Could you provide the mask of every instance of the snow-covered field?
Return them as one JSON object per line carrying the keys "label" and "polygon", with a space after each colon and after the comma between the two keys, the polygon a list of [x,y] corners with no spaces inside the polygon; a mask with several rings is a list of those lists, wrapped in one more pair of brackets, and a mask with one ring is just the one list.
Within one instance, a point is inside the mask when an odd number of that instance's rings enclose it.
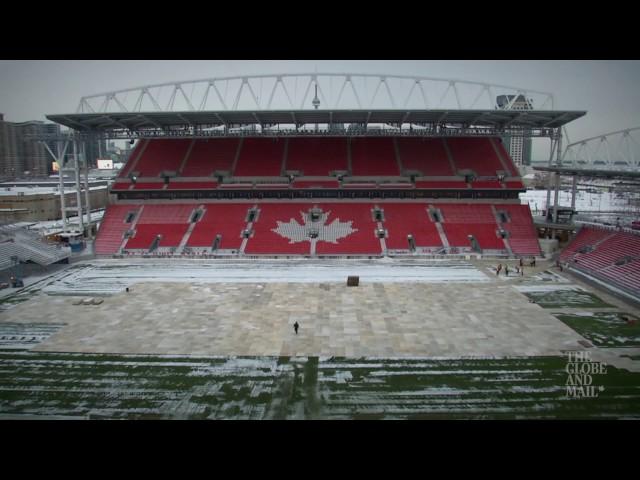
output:
{"label": "snow-covered field", "polygon": [[99,260],[80,264],[68,270],[66,274],[44,288],[44,292],[51,294],[86,295],[106,295],[121,292],[127,287],[137,283],[146,282],[238,283],[318,283],[333,282],[346,283],[347,276],[360,276],[360,283],[379,282],[468,283],[488,282],[489,278],[470,263],[458,261],[418,261],[414,262],[400,261],[352,261],[348,260],[315,262],[306,260],[276,261],[229,261],[225,262],[179,261],[142,261],[125,263],[121,260]]}

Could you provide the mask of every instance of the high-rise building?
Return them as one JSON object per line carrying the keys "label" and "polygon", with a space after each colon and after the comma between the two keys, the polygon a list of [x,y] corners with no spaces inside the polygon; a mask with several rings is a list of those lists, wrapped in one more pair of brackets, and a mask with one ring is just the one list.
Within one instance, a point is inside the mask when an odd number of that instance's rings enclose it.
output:
{"label": "high-rise building", "polygon": [[[60,132],[60,125],[39,121],[17,122],[8,122],[4,120],[4,116],[0,113],[0,175],[11,178],[21,177],[26,175],[37,176],[48,176],[52,171],[51,159],[44,146],[39,142],[27,136],[35,134],[55,134]],[[51,149],[54,144],[49,144]]]}
{"label": "high-rise building", "polygon": [[91,138],[90,136],[85,142],[85,153],[89,168],[95,168],[97,165],[97,158],[108,158],[107,151],[107,144],[105,139]]}
{"label": "high-rise building", "polygon": [[13,127],[12,123],[4,121],[4,116],[0,113],[0,175],[7,177],[15,177],[18,173],[23,171],[23,164],[18,154],[18,148],[17,144],[16,131]]}
{"label": "high-rise building", "polygon": [[[519,167],[524,165],[528,166],[531,165],[532,147],[532,141],[531,137],[517,136],[506,136],[502,138],[503,144],[516,165]],[[496,97],[496,106],[498,109],[521,110],[533,110],[531,100],[525,98],[524,95],[501,95]]]}
{"label": "high-rise building", "polygon": [[[52,173],[52,159],[43,144],[27,135],[56,134],[60,132],[60,126],[52,123],[46,123],[39,121],[31,121],[29,122],[15,123],[14,127],[20,140],[18,144],[19,146],[19,156],[23,159],[24,171],[20,173],[36,176],[44,176]],[[47,145],[52,149],[52,141]]]}

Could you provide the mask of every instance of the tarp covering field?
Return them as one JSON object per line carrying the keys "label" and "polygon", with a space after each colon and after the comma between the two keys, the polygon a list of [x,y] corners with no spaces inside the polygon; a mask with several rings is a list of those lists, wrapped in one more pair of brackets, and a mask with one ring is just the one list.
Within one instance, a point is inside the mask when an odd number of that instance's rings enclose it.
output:
{"label": "tarp covering field", "polygon": [[315,262],[311,261],[283,260],[274,261],[262,260],[258,263],[245,261],[208,263],[198,262],[133,262],[129,264],[110,261],[97,261],[72,267],[65,276],[47,286],[44,291],[49,294],[88,295],[101,295],[117,293],[136,283],[147,282],[251,283],[266,282],[312,283],[317,282],[345,282],[348,276],[359,276],[361,282],[379,282],[468,283],[489,282],[487,276],[470,264],[462,261],[418,262],[332,261]]}

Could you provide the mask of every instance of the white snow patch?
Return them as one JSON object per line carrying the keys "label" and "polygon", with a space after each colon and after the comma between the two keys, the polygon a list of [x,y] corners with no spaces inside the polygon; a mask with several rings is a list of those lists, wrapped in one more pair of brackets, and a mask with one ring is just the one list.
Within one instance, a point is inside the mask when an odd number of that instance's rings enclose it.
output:
{"label": "white snow patch", "polygon": [[43,290],[47,293],[65,295],[101,295],[118,293],[134,284],[144,282],[257,283],[320,283],[335,282],[344,283],[348,276],[359,275],[361,283],[378,282],[471,283],[488,282],[489,278],[474,266],[465,262],[399,262],[395,263],[370,261],[347,262],[343,261],[333,261],[227,262],[198,264],[187,262],[124,264],[118,261],[110,263],[99,262],[86,264],[85,268],[78,268],[64,277],[52,282]]}

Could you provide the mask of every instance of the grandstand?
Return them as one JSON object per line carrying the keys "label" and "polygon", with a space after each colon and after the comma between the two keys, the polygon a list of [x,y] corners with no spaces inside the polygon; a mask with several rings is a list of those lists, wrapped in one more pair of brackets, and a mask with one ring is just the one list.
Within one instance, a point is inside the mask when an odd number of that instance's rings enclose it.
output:
{"label": "grandstand", "polygon": [[584,225],[579,230],[577,234],[563,251],[559,259],[572,269],[633,294],[640,292],[640,232],[628,229],[622,229],[600,225]]}
{"label": "grandstand", "polygon": [[[401,110],[392,99],[390,109],[359,103],[357,108],[341,104],[343,85],[334,107],[316,108],[327,101],[316,76],[312,75],[304,97],[315,87],[314,110],[294,105],[288,93],[289,106],[282,111],[271,107],[283,77],[278,75],[267,104],[263,106],[252,90],[250,77],[242,78],[232,107],[224,102],[216,110],[206,108],[210,88],[221,98],[216,78],[208,82],[198,109],[190,100],[180,108],[173,105],[185,93],[176,86],[166,109],[152,99],[154,109],[143,111],[145,96],[154,99],[154,87],[139,89],[139,102],[126,108],[125,91],[95,96],[103,100],[102,107],[91,106],[91,97],[83,98],[75,114],[49,115],[49,119],[73,129],[78,135],[101,133],[111,138],[137,139],[137,145],[110,190],[117,200],[107,211],[94,246],[97,256],[132,255],[136,256],[305,257],[461,256],[473,255],[496,258],[542,255],[529,208],[520,204],[519,194],[525,190],[521,177],[500,138],[505,134],[552,138],[562,126],[586,112],[545,110],[496,110],[494,97],[487,108],[479,109],[445,106],[409,108],[412,87]],[[379,78],[379,86],[390,94],[391,75]],[[243,96],[250,93],[254,108],[241,107]],[[541,105],[549,107],[547,94],[543,94]],[[422,79],[411,79],[422,90]],[[474,97],[480,100],[485,89]]]}
{"label": "grandstand", "polygon": [[[516,169],[497,138],[333,137],[288,137],[272,138],[152,139],[142,140],[130,160],[134,165],[123,169],[112,189],[119,201],[109,209],[95,243],[97,255],[138,254],[189,255],[364,256],[434,254],[541,255],[529,208],[519,204],[518,193],[524,190]],[[336,238],[335,227],[348,223],[352,226]],[[299,230],[295,235],[278,226],[285,223]],[[310,210],[320,211],[319,220],[311,220]],[[132,211],[141,213],[138,220],[132,221]]]}

